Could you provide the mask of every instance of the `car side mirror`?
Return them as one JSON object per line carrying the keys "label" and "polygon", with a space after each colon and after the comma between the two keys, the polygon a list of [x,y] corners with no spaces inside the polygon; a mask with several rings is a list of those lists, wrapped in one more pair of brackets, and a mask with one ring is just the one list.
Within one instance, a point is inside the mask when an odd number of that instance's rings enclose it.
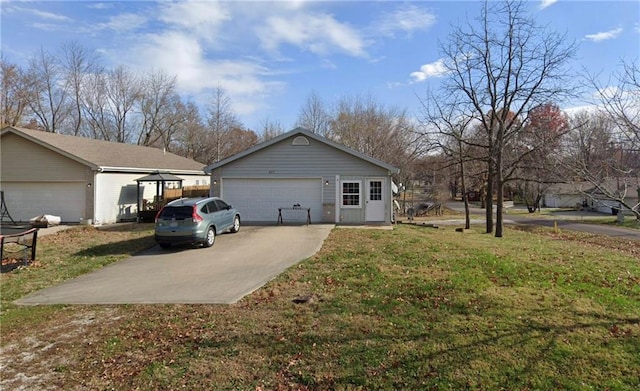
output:
{"label": "car side mirror", "polygon": [[233,208],[232,207],[231,205],[227,205],[227,208],[225,209],[229,210]]}

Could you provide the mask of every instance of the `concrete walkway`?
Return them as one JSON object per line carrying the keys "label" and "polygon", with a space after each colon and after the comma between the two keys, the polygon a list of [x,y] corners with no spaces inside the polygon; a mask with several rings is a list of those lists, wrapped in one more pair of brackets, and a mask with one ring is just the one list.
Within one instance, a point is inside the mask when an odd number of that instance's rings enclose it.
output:
{"label": "concrete walkway", "polygon": [[21,298],[14,303],[22,305],[60,304],[123,304],[146,303],[234,303],[263,285],[291,266],[315,254],[320,248],[334,225],[310,225],[306,226],[285,226],[243,227],[239,233],[219,235],[213,247],[196,249],[188,246],[169,250],[162,250],[157,246],[131,258],[111,264],[103,268]]}

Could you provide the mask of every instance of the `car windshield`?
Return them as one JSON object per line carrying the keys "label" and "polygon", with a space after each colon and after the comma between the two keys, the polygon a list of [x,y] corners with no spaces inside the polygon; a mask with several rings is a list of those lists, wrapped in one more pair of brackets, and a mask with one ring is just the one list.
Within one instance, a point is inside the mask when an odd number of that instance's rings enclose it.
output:
{"label": "car windshield", "polygon": [[182,220],[191,218],[193,210],[192,206],[168,206],[163,209],[160,215],[160,219],[171,219]]}

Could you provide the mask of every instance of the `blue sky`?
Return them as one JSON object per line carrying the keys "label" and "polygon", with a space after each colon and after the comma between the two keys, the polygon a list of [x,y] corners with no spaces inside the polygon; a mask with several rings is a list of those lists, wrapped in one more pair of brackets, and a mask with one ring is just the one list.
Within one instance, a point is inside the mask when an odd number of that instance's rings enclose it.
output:
{"label": "blue sky", "polygon": [[[214,88],[220,86],[227,92],[239,117],[245,126],[259,131],[264,120],[277,121],[287,130],[293,127],[301,107],[311,92],[315,91],[329,106],[343,96],[372,95],[381,104],[406,110],[419,117],[420,97],[440,83],[438,42],[446,40],[452,25],[458,25],[477,16],[483,3],[475,1],[252,1],[178,1],[174,2],[126,1],[1,1],[1,49],[6,60],[22,65],[41,47],[54,52],[65,42],[74,41],[101,54],[104,64],[111,68],[122,64],[137,72],[161,69],[177,77],[180,94],[200,103],[206,102]],[[640,54],[640,1],[589,1],[545,0],[528,2],[527,7],[539,23],[568,36],[580,45],[574,67],[601,74],[603,82],[623,59],[627,61],[639,60]],[[575,99],[571,102],[558,102],[564,109],[586,103]]]}

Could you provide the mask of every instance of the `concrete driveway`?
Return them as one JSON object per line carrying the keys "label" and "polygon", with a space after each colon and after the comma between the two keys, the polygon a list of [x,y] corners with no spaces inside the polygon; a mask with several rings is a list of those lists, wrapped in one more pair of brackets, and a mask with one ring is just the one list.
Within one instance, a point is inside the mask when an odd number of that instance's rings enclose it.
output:
{"label": "concrete driveway", "polygon": [[19,305],[65,304],[124,304],[147,303],[218,303],[231,304],[259,288],[289,267],[317,253],[334,225],[310,225],[306,226],[245,226],[236,234],[225,234],[217,236],[214,246],[206,249],[187,247],[163,250],[156,246],[135,256],[52,287],[35,292],[16,301]]}

